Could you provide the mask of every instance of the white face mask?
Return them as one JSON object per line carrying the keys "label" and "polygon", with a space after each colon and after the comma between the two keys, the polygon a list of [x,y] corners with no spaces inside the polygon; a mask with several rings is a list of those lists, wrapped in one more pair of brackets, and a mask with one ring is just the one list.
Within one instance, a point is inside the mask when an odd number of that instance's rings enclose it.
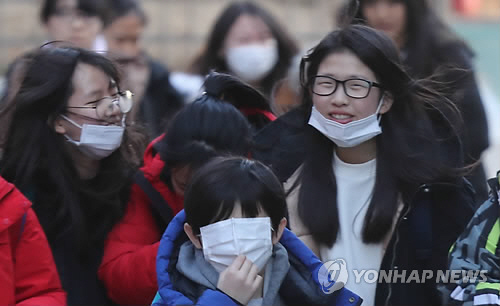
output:
{"label": "white face mask", "polygon": [[278,49],[276,41],[272,39],[263,44],[251,44],[229,48],[226,55],[226,62],[230,71],[246,82],[255,82],[260,80],[266,76],[274,67],[278,61]]}
{"label": "white face mask", "polygon": [[271,222],[269,217],[261,218],[233,218],[217,222],[200,228],[204,257],[219,273],[231,265],[238,255],[244,255],[256,265],[260,272],[268,261],[272,254]]}
{"label": "white face mask", "polygon": [[81,129],[80,141],[76,141],[65,135],[67,140],[77,146],[80,151],[92,159],[99,160],[109,156],[117,149],[120,147],[124,131],[124,121],[122,121],[122,126],[112,126],[94,125],[84,124],[81,126],[72,120],[62,114],[61,116],[66,120]]}
{"label": "white face mask", "polygon": [[383,95],[375,112],[375,113],[365,118],[344,124],[339,123],[335,121],[326,118],[313,106],[310,118],[308,123],[340,147],[354,147],[382,133],[378,116],[381,107],[383,103],[384,96]]}

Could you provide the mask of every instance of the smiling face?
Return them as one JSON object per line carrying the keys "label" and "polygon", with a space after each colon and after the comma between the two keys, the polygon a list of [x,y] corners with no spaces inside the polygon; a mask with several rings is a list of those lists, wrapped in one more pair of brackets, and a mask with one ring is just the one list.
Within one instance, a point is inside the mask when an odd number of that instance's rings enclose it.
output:
{"label": "smiling face", "polygon": [[[72,79],[72,86],[73,92],[67,103],[67,107],[84,107],[95,106],[96,102],[92,103],[90,102],[114,95],[118,92],[116,84],[109,76],[100,69],[91,65],[83,63],[79,63],[76,67]],[[66,116],[78,124],[107,125],[113,124],[117,125],[121,123],[122,115],[118,107],[114,107],[103,120],[97,118],[96,109],[90,108],[69,108],[67,112]],[[61,134],[65,134],[75,141],[80,141],[81,129],[61,117],[55,121],[55,131]]]}
{"label": "smiling face", "polygon": [[[352,98],[346,95],[342,84],[338,84],[334,93],[328,96],[320,96],[312,93],[312,100],[315,107],[325,118],[344,124],[365,118],[375,113],[382,94],[381,89],[376,87],[372,87],[367,97],[360,99]],[[316,75],[323,75],[331,77],[341,81],[354,78],[362,79],[373,82],[379,82],[372,70],[365,65],[356,55],[349,51],[341,51],[329,55],[325,57],[319,66]],[[391,107],[390,99],[385,98],[383,104],[380,109],[380,114],[387,112]]]}

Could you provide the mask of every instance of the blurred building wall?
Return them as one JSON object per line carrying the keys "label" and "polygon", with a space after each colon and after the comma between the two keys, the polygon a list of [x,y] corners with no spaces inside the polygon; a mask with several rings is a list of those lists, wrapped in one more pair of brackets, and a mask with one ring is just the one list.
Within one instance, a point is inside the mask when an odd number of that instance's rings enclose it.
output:
{"label": "blurred building wall", "polygon": [[[144,41],[147,50],[155,57],[173,69],[184,69],[195,55],[201,50],[212,24],[223,8],[231,1],[227,0],[141,0],[149,18],[149,22]],[[310,46],[321,38],[333,28],[335,12],[342,0],[261,0],[256,2],[267,8],[303,47]],[[38,16],[41,0],[0,0],[0,74],[4,72],[7,64],[24,51],[39,46],[46,38]]]}
{"label": "blurred building wall", "polygon": [[[229,3],[237,0],[141,0],[150,20],[144,40],[144,44],[149,52],[172,69],[181,70],[185,68],[196,54],[201,50],[212,24],[223,8]],[[337,8],[346,0],[254,0],[259,4],[268,9],[299,43],[305,49],[310,47],[327,33],[334,28],[334,20]],[[0,74],[4,73],[7,64],[24,51],[39,46],[46,39],[43,28],[40,24],[38,15],[42,0],[0,0]],[[500,20],[500,0],[467,0],[481,2],[481,8],[478,13],[478,17]],[[453,11],[454,1],[467,1],[465,0],[430,0],[429,2],[448,20],[452,20],[457,14]]]}

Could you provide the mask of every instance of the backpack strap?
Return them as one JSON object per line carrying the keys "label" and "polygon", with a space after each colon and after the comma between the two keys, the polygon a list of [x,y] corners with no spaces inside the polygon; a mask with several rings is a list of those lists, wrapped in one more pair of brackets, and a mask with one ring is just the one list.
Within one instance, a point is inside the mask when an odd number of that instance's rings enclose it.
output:
{"label": "backpack strap", "polygon": [[134,176],[134,181],[144,192],[148,197],[150,199],[153,216],[155,219],[161,231],[165,231],[166,227],[173,217],[173,212],[170,206],[163,196],[156,190],[149,180],[145,177],[143,172],[139,170]]}

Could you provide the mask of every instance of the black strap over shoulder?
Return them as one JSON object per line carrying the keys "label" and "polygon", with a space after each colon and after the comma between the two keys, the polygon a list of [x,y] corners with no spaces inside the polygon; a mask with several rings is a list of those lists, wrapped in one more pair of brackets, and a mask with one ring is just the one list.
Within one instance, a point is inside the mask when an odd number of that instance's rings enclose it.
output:
{"label": "black strap over shoulder", "polygon": [[149,180],[145,177],[143,172],[139,170],[134,176],[134,182],[141,188],[151,201],[151,205],[153,216],[157,222],[157,224],[162,232],[164,231],[169,223],[173,217],[173,212],[169,204],[164,198],[154,187]]}

